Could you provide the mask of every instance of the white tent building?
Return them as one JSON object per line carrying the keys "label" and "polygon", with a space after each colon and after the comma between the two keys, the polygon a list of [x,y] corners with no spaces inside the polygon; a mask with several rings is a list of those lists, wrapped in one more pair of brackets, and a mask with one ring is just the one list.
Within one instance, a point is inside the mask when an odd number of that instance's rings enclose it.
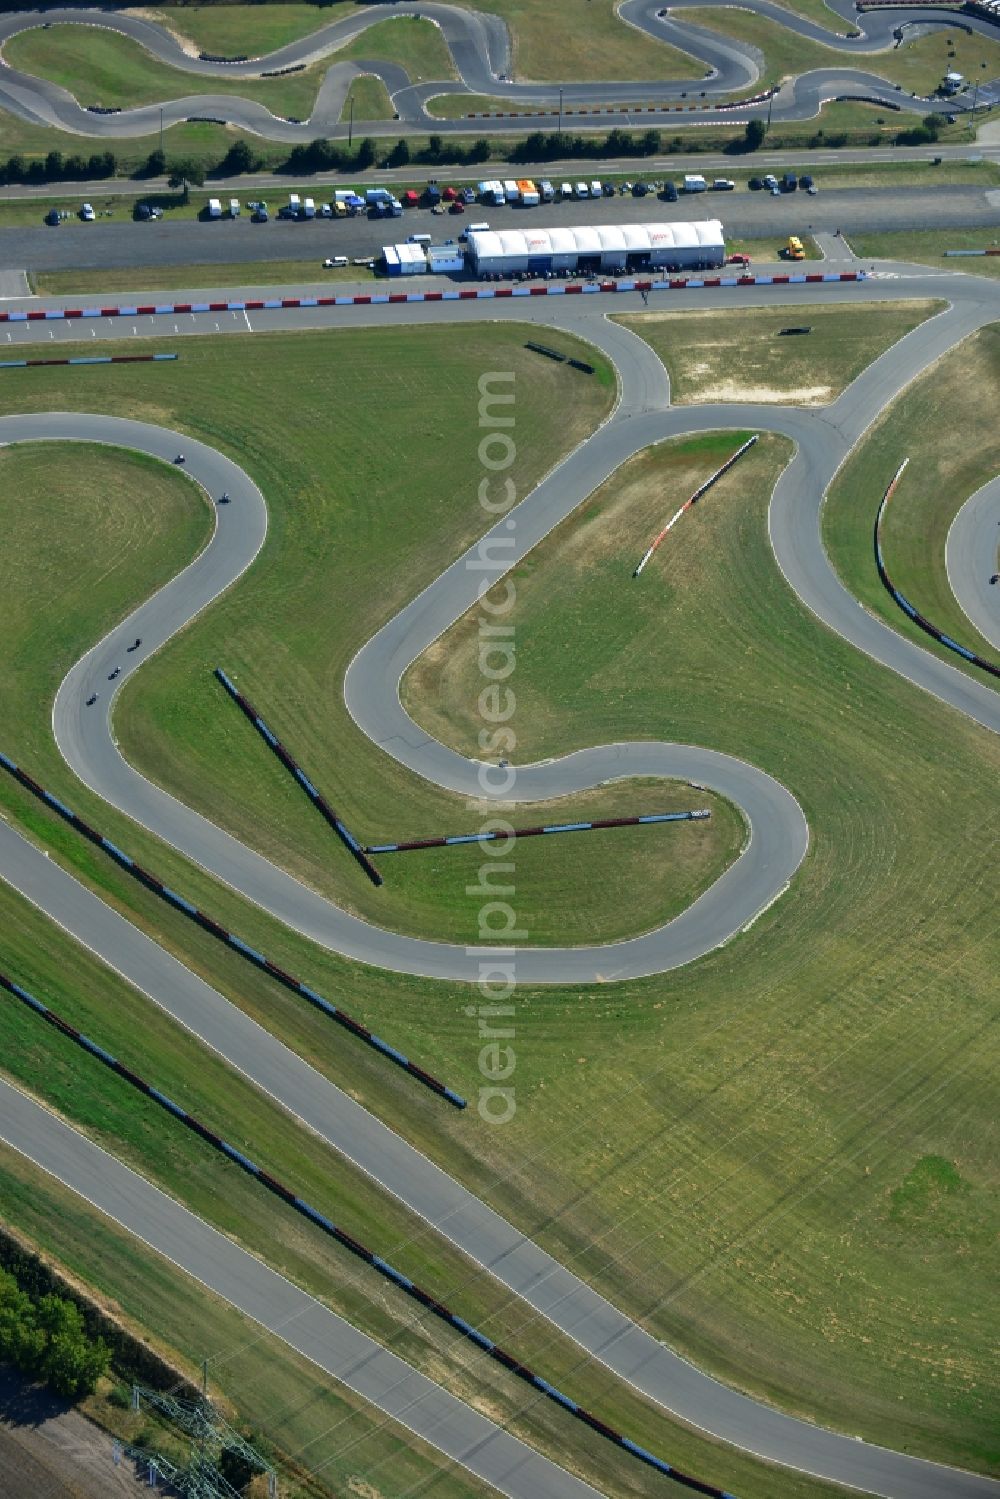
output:
{"label": "white tent building", "polygon": [[716,219],[699,222],[658,223],[518,229],[470,232],[468,239],[469,269],[479,275],[526,272],[542,274],[548,271],[638,271],[646,269],[706,269],[721,267],[726,256],[722,223]]}

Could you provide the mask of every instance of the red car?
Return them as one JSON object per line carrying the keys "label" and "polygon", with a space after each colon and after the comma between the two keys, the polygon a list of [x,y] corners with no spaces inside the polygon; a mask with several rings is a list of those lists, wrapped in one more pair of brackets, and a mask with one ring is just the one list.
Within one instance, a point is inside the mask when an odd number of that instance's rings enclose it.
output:
{"label": "red car", "polygon": [[751,261],[749,256],[741,253],[737,253],[727,257],[726,264],[749,266]]}
{"label": "red car", "polygon": [[456,199],[451,201],[449,207],[449,212],[453,214],[464,214],[465,210],[464,204],[460,200]]}
{"label": "red car", "polygon": [[451,201],[457,198],[458,194],[458,190],[450,186],[448,186],[443,189],[442,195],[445,200]]}

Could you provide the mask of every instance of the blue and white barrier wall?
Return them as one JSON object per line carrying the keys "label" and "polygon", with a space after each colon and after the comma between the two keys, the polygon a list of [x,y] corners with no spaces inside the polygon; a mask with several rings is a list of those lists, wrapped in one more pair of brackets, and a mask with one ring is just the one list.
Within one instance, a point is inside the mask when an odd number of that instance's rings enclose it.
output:
{"label": "blue and white barrier wall", "polygon": [[341,840],[375,886],[383,885],[382,876],[366,855],[371,851],[363,848],[312,782],[249,701],[220,667],[215,667],[215,675],[232,699],[307,795]]}
{"label": "blue and white barrier wall", "polygon": [[883,496],[878,508],[874,530],[874,546],[876,565],[881,582],[898,606],[918,627],[941,644],[972,664],[994,676],[1000,678],[1000,666],[970,650],[943,632],[918,611],[892,582],[885,566],[881,542],[881,525],[887,505],[908,462],[905,458]]}
{"label": "blue and white barrier wall", "polygon": [[508,831],[491,831],[366,846],[366,852],[382,854],[431,848],[484,843],[499,840],[518,839],[553,834],[588,831],[634,826],[709,819],[711,813],[708,809],[650,814],[638,816],[512,829]]}
{"label": "blue and white barrier wall", "polygon": [[301,997],[455,1107],[465,1109],[467,1100],[372,1032],[354,1017],[290,974],[158,879],[46,789],[11,759],[0,751],[0,766],[24,787],[107,854],[132,877],[240,956]]}

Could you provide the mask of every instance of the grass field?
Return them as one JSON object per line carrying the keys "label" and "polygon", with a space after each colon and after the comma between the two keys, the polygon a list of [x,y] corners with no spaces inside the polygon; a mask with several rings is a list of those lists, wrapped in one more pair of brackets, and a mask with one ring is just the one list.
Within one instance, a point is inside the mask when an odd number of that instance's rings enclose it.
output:
{"label": "grass field", "polygon": [[356,79],[352,84],[341,114],[341,122],[349,121],[351,117],[351,100],[354,106],[354,119],[359,122],[391,119],[394,112],[387,90],[382,80],[372,75],[366,75]]}
{"label": "grass field", "polygon": [[331,61],[352,60],[360,62],[376,59],[397,63],[404,68],[413,84],[433,80],[458,78],[448,47],[440,30],[431,21],[406,15],[377,23],[318,65],[322,69],[328,67]]}
{"label": "grass field", "polygon": [[993,416],[1000,389],[1000,325],[991,325],[961,345],[905,391],[844,469],[830,493],[824,513],[824,535],[830,555],[853,593],[897,630],[983,682],[989,678],[919,630],[893,602],[876,577],[871,534],[878,502],[903,456],[911,461],[885,514],[882,531],[885,564],[895,584],[923,615],[967,647],[995,661],[997,650],[982,638],[962,611],[951,590],[945,567],[945,542],[952,519],[971,494],[1000,470],[1000,439]]}
{"label": "grass field", "polygon": [[[996,815],[997,750],[990,739],[831,638],[796,604],[777,573],[766,539],[766,501],[786,448],[767,440],[739,472],[739,487],[721,485],[640,593],[619,590],[620,550],[642,544],[664,480],[659,449],[639,482],[646,508],[622,514],[614,485],[537,550],[524,570],[523,753],[551,753],[615,738],[667,737],[729,750],[778,775],[803,802],[813,834],[812,853],[786,897],[739,942],[669,978],[575,993],[524,990],[517,999],[517,1118],[498,1133],[474,1115],[451,1119],[292,999],[144,893],[10,783],[0,783],[0,803],[49,849],[385,1118],[405,1121],[408,1135],[663,1336],[726,1378],[872,1438],[983,1466],[997,1457],[986,1414],[995,1390],[987,1323],[988,1269],[984,1240],[997,1211],[989,1170],[991,1115],[984,1098],[992,1060],[985,1039],[964,1050],[986,1007],[993,975],[981,934],[991,928],[993,855],[982,833]],[[75,788],[40,727],[15,747],[44,779],[177,888],[474,1097],[476,1041],[464,1012],[468,990],[356,969],[299,941]],[[18,409],[124,409],[204,434],[247,466],[272,500],[311,508],[316,484],[302,464],[296,414],[263,412],[264,386],[225,378],[223,345],[200,378],[190,340],[179,385],[149,379],[146,368],[100,370],[85,387],[47,369],[15,390]],[[966,1186],[946,1206],[893,1216],[894,1192],[922,1179],[924,1157],[951,1159]],[[341,738],[336,641],[327,677],[313,683],[319,758],[337,768],[353,747]],[[595,568],[568,599],[569,574],[550,560],[590,526]],[[352,482],[364,498],[376,484],[374,462],[351,430]],[[328,578],[325,556],[281,600],[286,611]],[[613,557],[601,552],[593,505],[615,514]],[[214,646],[227,645],[231,624],[219,606],[205,620]],[[324,474],[344,471],[330,429],[324,427]],[[941,799],[951,811],[945,828],[929,826],[923,809]],[[149,672],[173,672],[172,654],[188,650],[194,629]],[[707,473],[718,455],[709,448],[686,461]],[[424,343],[423,370],[440,368],[442,353]],[[963,1276],[952,1273],[954,1248],[963,1251]],[[313,405],[334,410],[317,383]],[[188,731],[164,719],[165,737]],[[399,451],[414,445],[404,422]]]}
{"label": "grass field", "polygon": [[[616,319],[644,338],[658,354],[670,374],[672,402],[679,404],[715,401],[775,402],[802,405],[823,405],[833,400],[873,359],[944,304],[912,302],[866,305],[863,319],[851,308],[833,306],[802,308],[780,306],[733,312],[645,313]],[[781,338],[783,326],[812,326],[811,336]]]}
{"label": "grass field", "polygon": [[997,277],[1000,273],[1000,255],[955,258],[944,255],[946,250],[1000,248],[1000,234],[990,229],[949,229],[905,232],[894,232],[851,236],[850,243],[856,254],[866,259],[876,260],[880,258],[923,263],[966,274]]}
{"label": "grass field", "polygon": [[317,258],[302,260],[241,262],[227,265],[209,264],[155,267],[126,267],[103,270],[75,270],[35,272],[30,277],[36,294],[58,295],[123,292],[154,292],[196,288],[204,290],[255,287],[263,285],[284,285],[322,289],[329,283],[370,282],[375,274],[362,265],[324,269]]}
{"label": "grass field", "polygon": [[[969,77],[993,78],[1000,72],[1000,43],[957,29],[936,28],[931,33],[882,52],[870,53],[858,58],[857,67],[903,86],[904,90],[922,97],[929,97],[948,71],[955,70]],[[733,8],[707,14],[700,10],[681,9],[673,12],[674,19],[691,21],[753,45],[764,55],[766,65],[755,90],[815,68],[842,68],[850,64],[846,52],[814,42],[753,13]]]}

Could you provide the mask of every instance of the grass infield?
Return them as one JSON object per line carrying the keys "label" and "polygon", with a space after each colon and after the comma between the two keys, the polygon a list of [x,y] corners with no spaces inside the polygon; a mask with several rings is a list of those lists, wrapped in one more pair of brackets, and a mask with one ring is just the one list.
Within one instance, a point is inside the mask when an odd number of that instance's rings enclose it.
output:
{"label": "grass infield", "polygon": [[856,254],[867,260],[886,259],[927,264],[966,274],[994,277],[1000,276],[1000,255],[968,257],[948,257],[944,251],[959,249],[1000,249],[1000,234],[994,229],[947,229],[941,230],[891,232],[850,236],[850,243]]}
{"label": "grass infield", "polygon": [[[662,359],[670,375],[672,400],[679,405],[710,401],[744,401],[817,406],[831,402],[874,358],[944,304],[913,301],[866,305],[863,319],[850,307],[766,307],[745,311],[637,314],[616,319],[644,338]],[[799,337],[782,337],[781,329],[788,326],[812,326],[812,334]]]}

